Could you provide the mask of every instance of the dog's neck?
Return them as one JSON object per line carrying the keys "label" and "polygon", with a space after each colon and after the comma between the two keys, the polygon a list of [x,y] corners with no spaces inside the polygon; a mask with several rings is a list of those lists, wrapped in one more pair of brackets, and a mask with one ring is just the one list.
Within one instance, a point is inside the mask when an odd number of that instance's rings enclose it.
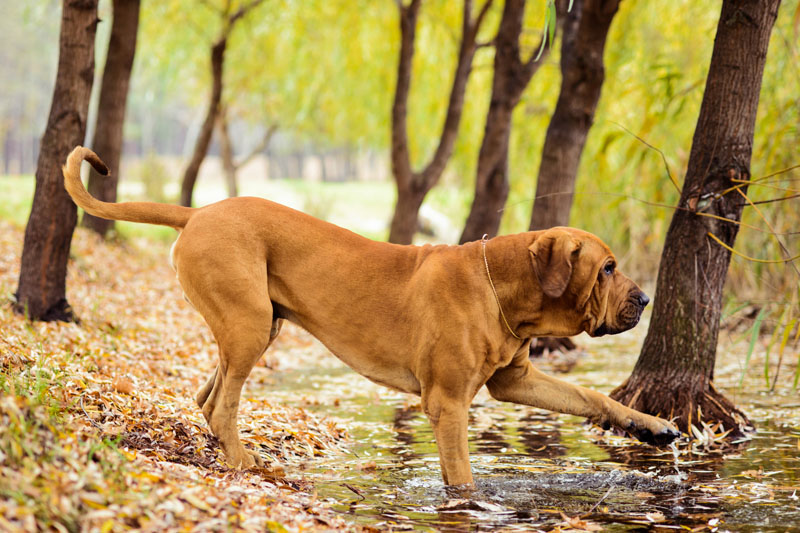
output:
{"label": "dog's neck", "polygon": [[[499,305],[511,330],[515,335],[524,339],[535,335],[536,323],[541,312],[542,300],[541,291],[537,291],[537,281],[533,271],[528,248],[532,242],[531,238],[524,238],[531,233],[496,237],[486,243],[486,260]],[[501,325],[506,329],[501,315],[500,318]]]}
{"label": "dog's neck", "polygon": [[482,254],[487,277],[489,284],[498,306],[500,317],[506,328],[511,335],[518,340],[522,340],[522,338],[518,335],[515,332],[511,327],[506,317],[495,286],[491,274],[486,253],[487,235],[484,235],[481,240]]}

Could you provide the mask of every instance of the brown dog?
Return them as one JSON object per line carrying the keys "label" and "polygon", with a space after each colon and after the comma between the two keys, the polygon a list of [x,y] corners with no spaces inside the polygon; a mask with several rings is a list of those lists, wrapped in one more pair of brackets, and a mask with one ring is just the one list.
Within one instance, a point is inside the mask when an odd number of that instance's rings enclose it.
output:
{"label": "brown dog", "polygon": [[63,168],[66,189],[80,208],[97,217],[171,226],[181,231],[170,257],[185,295],[209,325],[219,345],[219,366],[197,395],[197,402],[232,466],[246,468],[263,462],[257,453],[244,448],[238,436],[237,411],[242,387],[253,366],[280,331],[282,320],[290,320],[310,332],[351,368],[375,382],[397,390],[418,395],[434,429],[445,483],[453,486],[472,483],[468,452],[468,409],[475,394],[484,384],[496,399],[587,417],[596,423],[617,426],[650,443],[667,443],[679,435],[670,423],[626,407],[596,392],[557,380],[536,370],[528,359],[529,339],[535,336],[572,336],[584,331],[593,336],[622,332],[636,325],[648,299],[636,285],[616,269],[613,253],[596,237],[578,229],[560,228],[500,237],[458,246],[404,246],[376,242],[289,208],[258,198],[232,198],[198,209],[146,202],[104,203],[90,196],[79,179],[83,158],[105,175],[106,167],[93,151],[77,146]]}

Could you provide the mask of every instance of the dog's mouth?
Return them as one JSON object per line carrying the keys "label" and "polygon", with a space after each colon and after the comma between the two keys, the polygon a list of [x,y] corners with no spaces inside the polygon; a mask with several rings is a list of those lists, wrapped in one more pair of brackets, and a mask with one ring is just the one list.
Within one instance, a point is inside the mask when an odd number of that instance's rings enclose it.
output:
{"label": "dog's mouth", "polygon": [[631,329],[637,325],[642,315],[643,307],[634,303],[630,303],[623,308],[618,317],[619,326],[610,326],[605,322],[599,325],[591,334],[592,337],[600,337],[606,335],[618,334]]}

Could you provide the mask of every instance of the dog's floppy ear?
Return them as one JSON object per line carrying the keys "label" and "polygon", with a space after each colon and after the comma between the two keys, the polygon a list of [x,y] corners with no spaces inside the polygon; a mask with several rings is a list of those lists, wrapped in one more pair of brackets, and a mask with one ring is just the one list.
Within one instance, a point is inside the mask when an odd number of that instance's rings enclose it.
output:
{"label": "dog's floppy ear", "polygon": [[568,285],[573,269],[573,261],[580,248],[580,242],[568,232],[559,228],[553,228],[542,233],[529,248],[534,272],[545,294],[551,298],[558,298],[564,293]]}

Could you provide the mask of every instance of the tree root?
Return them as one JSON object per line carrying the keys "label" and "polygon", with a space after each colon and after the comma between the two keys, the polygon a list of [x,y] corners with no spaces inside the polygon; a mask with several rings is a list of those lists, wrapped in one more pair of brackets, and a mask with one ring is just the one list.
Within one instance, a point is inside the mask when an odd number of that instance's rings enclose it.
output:
{"label": "tree root", "polygon": [[43,313],[39,316],[31,316],[28,307],[18,302],[13,302],[13,309],[18,314],[26,316],[31,320],[37,320],[47,322],[53,322],[57,321],[64,322],[71,322],[80,324],[80,320],[71,307],[65,298],[61,298]]}
{"label": "tree root", "polygon": [[611,392],[610,397],[633,409],[670,420],[684,433],[692,435],[691,425],[701,430],[704,423],[710,425],[721,424],[719,432],[730,430],[726,438],[735,440],[754,428],[748,417],[729,400],[715,389],[712,382],[705,380],[701,382],[662,383],[652,376],[639,377],[631,376],[628,380]]}

